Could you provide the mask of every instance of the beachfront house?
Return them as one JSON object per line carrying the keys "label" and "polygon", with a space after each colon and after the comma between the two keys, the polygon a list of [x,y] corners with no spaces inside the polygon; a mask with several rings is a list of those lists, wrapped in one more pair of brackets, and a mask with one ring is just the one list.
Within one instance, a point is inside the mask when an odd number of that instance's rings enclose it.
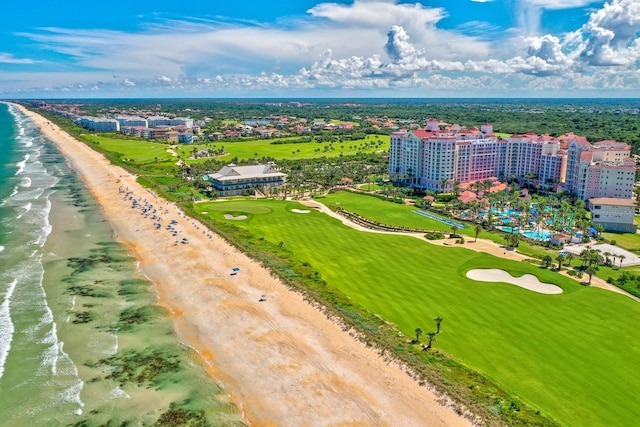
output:
{"label": "beachfront house", "polygon": [[283,185],[286,179],[287,175],[278,171],[273,164],[263,164],[243,166],[238,166],[231,164],[224,167],[216,173],[208,175],[208,179],[213,188],[219,192],[221,196],[229,196],[251,194],[254,190]]}
{"label": "beachfront house", "polygon": [[591,219],[594,224],[600,224],[607,231],[634,233],[637,231],[637,225],[634,221],[634,215],[636,207],[636,202],[632,199],[627,199],[602,197],[600,198],[591,198],[588,202],[588,207],[591,213]]}

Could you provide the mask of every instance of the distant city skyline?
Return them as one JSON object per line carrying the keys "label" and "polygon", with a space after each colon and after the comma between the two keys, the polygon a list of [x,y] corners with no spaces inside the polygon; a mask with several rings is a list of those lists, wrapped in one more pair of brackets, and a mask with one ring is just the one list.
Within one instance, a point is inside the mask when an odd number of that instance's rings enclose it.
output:
{"label": "distant city skyline", "polygon": [[186,2],[113,0],[101,7],[74,0],[59,2],[33,1],[0,4],[0,15],[4,17],[0,40],[0,98],[222,97],[476,97],[640,97],[640,0],[435,0],[416,2],[393,0],[356,0],[327,2],[303,0],[269,3],[255,1],[215,2],[200,0]]}

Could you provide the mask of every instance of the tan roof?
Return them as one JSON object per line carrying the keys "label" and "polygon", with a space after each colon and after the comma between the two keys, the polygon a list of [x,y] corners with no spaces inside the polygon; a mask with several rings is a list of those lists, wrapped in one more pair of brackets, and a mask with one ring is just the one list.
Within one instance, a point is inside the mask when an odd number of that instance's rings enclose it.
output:
{"label": "tan roof", "polygon": [[246,179],[270,176],[286,177],[286,174],[276,171],[271,165],[259,164],[257,165],[239,166],[231,165],[225,166],[217,173],[209,175],[212,180],[222,181],[238,179]]}
{"label": "tan roof", "polygon": [[616,198],[611,198],[603,197],[601,198],[593,198],[589,199],[589,203],[594,205],[598,204],[600,205],[623,206],[636,206],[636,201],[632,199]]}

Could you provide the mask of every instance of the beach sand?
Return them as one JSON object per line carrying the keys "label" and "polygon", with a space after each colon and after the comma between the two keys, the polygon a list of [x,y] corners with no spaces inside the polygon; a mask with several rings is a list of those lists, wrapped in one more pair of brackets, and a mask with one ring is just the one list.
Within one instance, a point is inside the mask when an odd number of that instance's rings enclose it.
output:
{"label": "beach sand", "polygon": [[[438,396],[412,379],[399,367],[386,363],[376,352],[357,341],[253,261],[210,232],[201,224],[183,215],[175,206],[160,199],[136,183],[135,177],[121,168],[111,165],[103,156],[77,141],[41,116],[22,108],[68,159],[97,199],[121,242],[129,246],[140,263],[140,271],[154,283],[159,303],[170,311],[179,339],[201,354],[215,380],[221,382],[236,404],[242,407],[247,422],[254,425],[307,426],[348,425],[456,426],[471,424],[450,408],[440,405]],[[156,229],[154,221],[141,215],[123,191],[162,210],[163,224],[175,219],[179,233],[176,238],[164,228]],[[189,239],[189,244],[175,243],[185,237]],[[241,270],[231,276],[233,267]],[[259,301],[266,293],[267,301]]]}

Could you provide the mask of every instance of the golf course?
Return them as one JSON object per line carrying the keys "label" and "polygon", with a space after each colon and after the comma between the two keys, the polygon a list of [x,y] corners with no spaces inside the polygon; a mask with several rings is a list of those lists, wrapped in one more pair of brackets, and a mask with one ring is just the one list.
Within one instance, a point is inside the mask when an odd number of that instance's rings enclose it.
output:
{"label": "golf course", "polygon": [[[354,306],[375,314],[397,326],[409,343],[416,335],[415,330],[436,331],[435,317],[444,319],[432,351],[446,353],[451,359],[483,375],[535,410],[539,411],[561,425],[616,426],[635,425],[640,415],[636,402],[640,387],[640,376],[634,363],[640,359],[640,345],[634,339],[640,314],[640,304],[620,294],[586,286],[553,271],[522,262],[516,262],[463,248],[471,243],[446,247],[434,245],[423,238],[357,231],[344,225],[338,220],[294,201],[266,200],[262,199],[199,203],[194,206],[203,219],[247,229],[255,237],[281,246],[318,273],[327,284],[350,299]],[[317,200],[326,205],[336,205],[374,220],[388,224],[449,232],[451,227],[410,212],[415,208],[383,201],[370,196],[336,193]],[[547,295],[502,282],[498,283],[471,280],[465,274],[473,269],[501,269],[516,277],[531,273],[542,282],[562,287],[562,294]]]}

